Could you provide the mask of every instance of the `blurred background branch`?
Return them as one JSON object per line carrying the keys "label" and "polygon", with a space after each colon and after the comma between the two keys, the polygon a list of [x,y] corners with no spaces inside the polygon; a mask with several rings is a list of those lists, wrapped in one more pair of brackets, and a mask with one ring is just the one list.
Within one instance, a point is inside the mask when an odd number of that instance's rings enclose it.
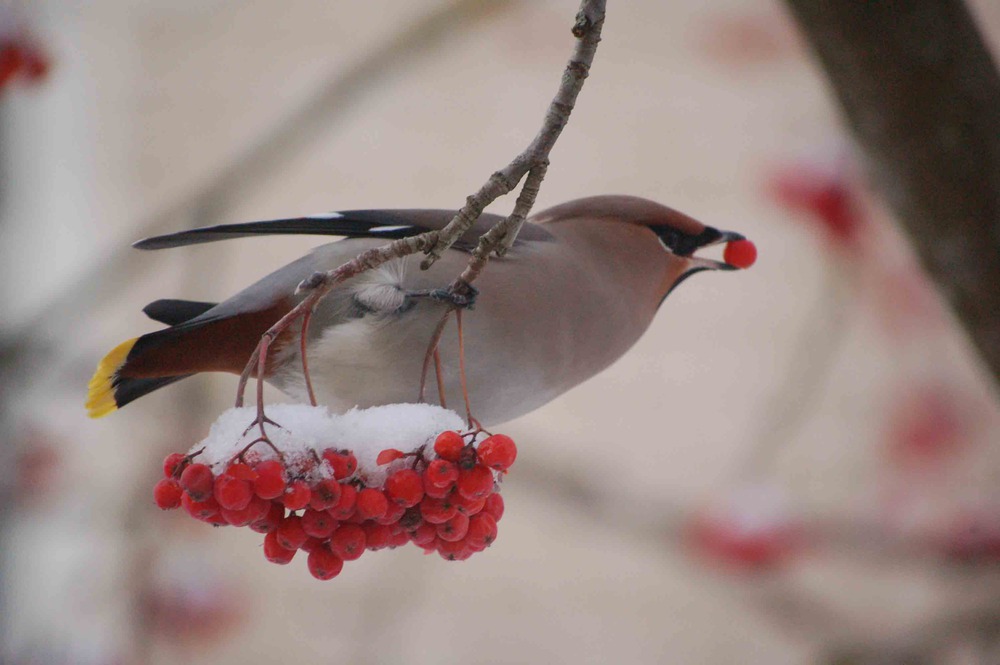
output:
{"label": "blurred background branch", "polygon": [[939,0],[911,3],[863,2],[828,2],[824,0],[786,0],[827,74],[851,128],[869,158],[875,178],[930,273],[991,370],[995,381],[1000,381],[1000,76],[971,14],[962,0]]}

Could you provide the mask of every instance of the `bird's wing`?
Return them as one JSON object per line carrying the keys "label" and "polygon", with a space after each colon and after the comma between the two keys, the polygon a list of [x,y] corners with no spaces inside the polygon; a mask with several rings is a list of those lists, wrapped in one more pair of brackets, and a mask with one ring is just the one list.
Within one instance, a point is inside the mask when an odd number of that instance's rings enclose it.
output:
{"label": "bird's wing", "polygon": [[[286,235],[295,234],[377,238],[390,240],[417,235],[426,231],[442,229],[456,214],[455,210],[405,210],[359,210],[328,213],[302,217],[211,226],[147,238],[134,243],[134,247],[146,250],[163,249],[230,239],[261,235]],[[474,225],[455,245],[457,249],[470,250],[479,237],[503,218],[492,214],[483,214]],[[549,232],[535,225],[526,222],[518,238],[520,242],[546,240],[553,238]]]}

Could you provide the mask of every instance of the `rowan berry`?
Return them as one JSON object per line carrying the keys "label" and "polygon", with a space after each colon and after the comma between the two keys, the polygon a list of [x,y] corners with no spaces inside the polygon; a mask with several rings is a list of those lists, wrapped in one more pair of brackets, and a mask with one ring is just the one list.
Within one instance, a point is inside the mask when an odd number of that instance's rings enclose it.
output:
{"label": "rowan berry", "polygon": [[467,516],[471,516],[479,513],[485,505],[486,498],[468,499],[456,491],[449,499],[456,508],[458,512]]}
{"label": "rowan berry", "polygon": [[246,481],[253,481],[256,479],[257,475],[256,471],[247,464],[240,462],[235,462],[228,467],[225,474],[235,478]]}
{"label": "rowan berry", "polygon": [[304,530],[302,526],[302,521],[300,517],[294,514],[286,517],[284,519],[275,531],[279,543],[287,549],[298,549],[306,540],[309,536]]}
{"label": "rowan berry", "polygon": [[301,525],[303,530],[308,536],[321,539],[326,539],[337,529],[338,523],[325,511],[318,511],[314,509],[306,509],[301,517]]}
{"label": "rowan berry", "polygon": [[424,521],[434,524],[442,524],[453,518],[457,513],[457,507],[449,499],[438,499],[430,497],[425,497],[420,504],[421,515]]}
{"label": "rowan berry", "polygon": [[441,458],[453,462],[457,462],[462,450],[465,446],[464,440],[458,432],[452,431],[445,431],[438,435],[435,441],[434,446],[435,453]]}
{"label": "rowan berry", "polygon": [[341,494],[337,503],[328,510],[332,517],[341,521],[349,520],[354,514],[356,506],[357,492],[356,488],[350,484],[341,485]]}
{"label": "rowan berry", "polygon": [[409,534],[405,530],[391,535],[388,545],[389,549],[393,549],[405,545],[409,542]]}
{"label": "rowan berry", "polygon": [[498,535],[498,529],[497,524],[492,515],[485,511],[470,518],[466,538],[468,545],[474,549],[483,549],[491,545]]}
{"label": "rowan berry", "polygon": [[160,479],[154,487],[153,493],[155,502],[158,507],[163,510],[175,509],[181,505],[181,500],[183,491],[177,480],[171,477]]}
{"label": "rowan berry", "polygon": [[262,518],[251,523],[249,526],[253,531],[260,533],[268,533],[277,529],[278,526],[285,517],[285,509],[280,503],[274,502],[268,503],[268,511]]}
{"label": "rowan berry", "polygon": [[386,525],[394,525],[398,523],[405,513],[407,509],[403,506],[391,501],[387,501],[387,510],[383,516],[374,520],[376,523]]}
{"label": "rowan berry", "polygon": [[350,524],[343,524],[331,535],[329,546],[332,551],[345,561],[355,560],[363,554],[366,546],[366,538],[364,529],[358,525]]}
{"label": "rowan berry", "polygon": [[373,551],[383,549],[389,546],[390,541],[392,537],[392,530],[389,526],[375,523],[367,523],[361,527],[365,534],[366,548]]}
{"label": "rowan berry", "polygon": [[213,495],[221,507],[230,510],[241,511],[248,505],[253,494],[250,483],[227,474],[223,474],[215,478]]}
{"label": "rowan berry", "polygon": [[494,492],[487,497],[482,511],[491,515],[496,522],[499,522],[504,513],[504,500],[501,494]]}
{"label": "rowan berry", "polygon": [[309,554],[307,560],[307,564],[311,574],[316,578],[322,580],[328,580],[337,576],[343,569],[344,561],[330,550],[327,546],[323,545],[312,550]]}
{"label": "rowan berry", "polygon": [[484,498],[489,495],[493,488],[494,480],[493,475],[487,467],[478,465],[470,469],[465,469],[461,470],[456,485],[457,492],[463,497],[470,500]]}
{"label": "rowan berry", "polygon": [[204,502],[212,497],[214,485],[214,477],[210,467],[204,464],[195,463],[187,466],[181,474],[179,482],[182,488],[190,495],[191,499],[197,502]]}
{"label": "rowan berry", "polygon": [[182,471],[188,460],[187,456],[181,453],[172,453],[166,457],[163,464],[163,470],[165,478],[172,478],[180,475],[181,470]]}
{"label": "rowan berry", "polygon": [[317,511],[326,510],[336,505],[340,499],[342,492],[342,487],[336,480],[328,478],[317,482],[311,489],[309,505],[312,509]]}
{"label": "rowan berry", "polygon": [[446,560],[453,561],[466,559],[472,553],[467,548],[463,540],[451,541],[443,540],[439,536],[435,542],[435,548],[442,558]]}
{"label": "rowan berry", "polygon": [[359,491],[356,501],[356,507],[357,515],[364,519],[377,519],[384,516],[388,510],[389,502],[385,495],[381,490],[372,488],[367,488]]}
{"label": "rowan berry", "polygon": [[505,471],[514,463],[517,453],[516,445],[510,437],[500,434],[490,436],[479,445],[478,452],[479,460],[486,466],[497,471]]}
{"label": "rowan berry", "polygon": [[437,526],[437,534],[440,539],[453,542],[464,539],[469,527],[470,518],[458,512],[449,520]]}
{"label": "rowan berry", "polygon": [[329,463],[337,480],[343,480],[351,477],[357,471],[357,460],[354,454],[350,452],[341,453],[331,449],[326,449],[323,454],[323,459]]}
{"label": "rowan berry", "polygon": [[385,483],[385,491],[390,500],[406,507],[413,506],[420,502],[424,494],[423,483],[420,474],[411,469],[403,469],[397,471],[388,477]]}
{"label": "rowan berry", "polygon": [[755,263],[757,256],[757,250],[753,242],[745,239],[728,242],[724,250],[723,258],[726,263],[737,268],[744,269],[751,267]]}
{"label": "rowan berry", "polygon": [[204,520],[213,515],[218,514],[219,507],[214,498],[210,496],[206,501],[199,502],[194,500],[189,493],[184,493],[181,498],[181,506],[193,517],[200,520]]}
{"label": "rowan berry", "polygon": [[304,481],[296,480],[289,484],[283,496],[285,508],[293,511],[298,510],[306,507],[309,503],[311,496],[311,491],[308,485]]}
{"label": "rowan berry", "polygon": [[296,553],[296,549],[289,549],[282,546],[278,541],[276,531],[270,531],[265,535],[264,542],[264,553],[267,560],[280,565],[288,564],[294,557]]}
{"label": "rowan berry", "polygon": [[268,500],[278,498],[283,494],[286,488],[286,483],[284,475],[284,467],[280,461],[271,459],[261,462],[255,468],[257,476],[253,483],[254,490],[258,497]]}
{"label": "rowan berry", "polygon": [[409,532],[409,539],[417,545],[422,547],[434,544],[437,537],[437,525],[427,522],[425,522],[417,528]]}
{"label": "rowan berry", "polygon": [[425,497],[430,497],[440,499],[447,497],[452,493],[453,484],[442,487],[435,486],[427,480],[426,469],[422,477],[423,477],[424,481]]}
{"label": "rowan berry", "polygon": [[425,471],[425,479],[431,484],[437,487],[451,487],[457,479],[459,475],[459,471],[456,465],[449,461],[442,459],[438,459],[431,462],[427,467]]}

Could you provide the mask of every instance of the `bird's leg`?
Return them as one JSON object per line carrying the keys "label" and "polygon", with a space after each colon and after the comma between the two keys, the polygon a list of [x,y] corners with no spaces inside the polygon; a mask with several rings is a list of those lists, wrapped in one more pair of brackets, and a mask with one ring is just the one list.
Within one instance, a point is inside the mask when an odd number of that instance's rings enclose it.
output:
{"label": "bird's leg", "polygon": [[300,353],[303,370],[304,379],[311,406],[317,406],[317,402],[311,380],[311,377],[308,366],[307,351],[307,338],[308,328],[313,312],[313,308],[308,308],[303,316],[300,339]]}
{"label": "bird's leg", "polygon": [[426,298],[447,304],[456,309],[472,309],[475,304],[479,291],[469,283],[463,281],[459,281],[447,288],[430,289],[419,291],[410,291],[406,293],[408,298]]}
{"label": "bird's leg", "polygon": [[467,386],[467,380],[465,366],[463,323],[463,311],[460,309],[455,310],[458,335],[459,349],[460,384],[467,414],[467,420],[471,427],[473,423],[479,424],[472,416],[470,401]]}
{"label": "bird's leg", "polygon": [[[418,399],[418,403],[425,403],[426,381],[431,359],[435,360],[437,370],[439,367],[439,359],[438,348],[443,331],[452,310],[448,309],[438,322],[433,332],[424,357],[419,388]],[[439,393],[442,397],[442,405],[444,404],[443,399],[443,389],[440,372],[437,373],[438,381]]]}
{"label": "bird's leg", "polygon": [[[268,437],[264,428],[265,423],[280,427],[280,425],[266,416],[264,412],[264,401],[263,397],[264,387],[264,375],[268,349],[276,335],[270,330],[263,334],[258,346],[257,354],[256,401],[257,414],[255,419],[246,429],[243,434],[246,435],[254,426],[258,426],[260,430],[260,436],[247,446],[248,448],[259,442],[264,442],[277,452],[275,447]],[[237,406],[242,406],[244,381],[241,375],[241,384],[238,393]],[[249,376],[249,371],[245,369],[243,374]],[[252,367],[252,361],[247,367]]]}
{"label": "bird's leg", "polygon": [[439,403],[442,408],[447,408],[443,378],[443,373],[439,348],[435,348],[433,355],[434,360],[436,379],[439,395]]}

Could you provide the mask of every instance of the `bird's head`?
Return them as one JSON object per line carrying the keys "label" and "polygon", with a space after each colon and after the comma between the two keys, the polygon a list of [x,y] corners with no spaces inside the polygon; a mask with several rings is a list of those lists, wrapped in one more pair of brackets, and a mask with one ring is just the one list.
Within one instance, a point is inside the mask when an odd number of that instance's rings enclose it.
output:
{"label": "bird's head", "polygon": [[[661,286],[661,300],[688,277],[699,272],[721,270],[730,271],[748,268],[756,259],[756,247],[741,234],[708,226],[683,213],[658,203],[638,197],[619,195],[604,195],[575,200],[541,213],[538,221],[545,222],[574,219],[606,220],[616,225],[623,224],[648,229],[649,233],[643,233],[646,244],[658,246],[667,267],[666,275]],[[722,261],[695,255],[699,250],[725,244]]]}

